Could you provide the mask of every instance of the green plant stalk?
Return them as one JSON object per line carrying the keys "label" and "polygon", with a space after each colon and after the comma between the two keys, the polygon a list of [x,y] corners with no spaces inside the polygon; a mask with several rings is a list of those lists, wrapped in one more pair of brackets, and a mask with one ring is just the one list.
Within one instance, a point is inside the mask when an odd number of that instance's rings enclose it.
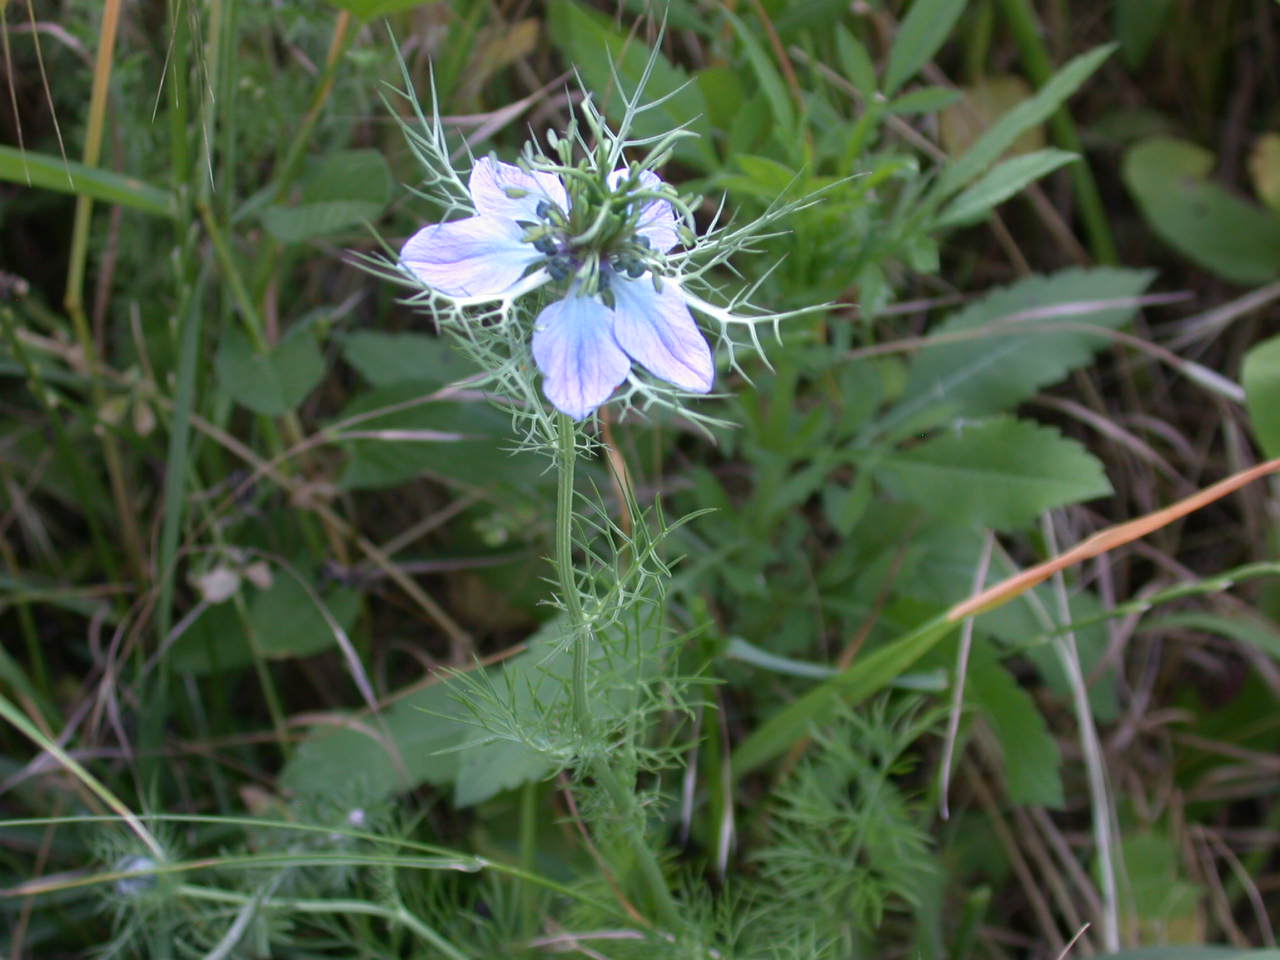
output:
{"label": "green plant stalk", "polygon": [[[254,829],[261,828],[329,838],[338,835],[369,844],[376,848],[390,847],[407,849],[419,854],[458,861],[448,869],[464,864],[466,869],[486,870],[536,885],[551,893],[590,907],[621,922],[628,916],[611,901],[599,899],[589,892],[504,863],[399,836],[335,827],[331,824],[316,824],[259,817],[155,813],[148,815],[148,820],[157,823],[216,826],[222,828],[238,826]],[[86,824],[117,824],[120,818],[101,814],[72,815],[0,819],[0,830],[55,825]],[[115,881],[118,875],[110,872],[91,875],[64,875],[39,884],[43,892],[76,888]],[[225,857],[186,862],[172,861],[152,872],[157,874],[186,873],[195,870],[211,870],[228,863]],[[404,864],[391,858],[382,858],[378,863],[395,867]],[[237,864],[256,862],[258,858],[238,859]],[[421,857],[414,857],[411,866],[417,865]],[[34,884],[28,883],[23,889],[31,889]]]}
{"label": "green plant stalk", "polygon": [[[537,817],[539,790],[539,784],[535,781],[529,781],[521,788],[520,799],[519,858],[520,869],[528,873],[532,873],[535,865],[537,846]],[[533,934],[537,928],[535,890],[531,885],[523,884],[520,895],[521,929],[525,936]]]}
{"label": "green plant stalk", "polygon": [[[589,744],[594,730],[594,721],[588,696],[587,677],[589,650],[592,632],[583,608],[574,572],[572,535],[576,449],[576,428],[568,416],[562,413],[557,416],[558,433],[557,468],[557,505],[555,547],[555,563],[562,603],[569,622],[568,628],[573,644],[573,660],[571,686],[572,713],[582,741]],[[634,795],[611,768],[605,755],[599,753],[590,763],[591,774],[606,791],[626,825],[628,839],[662,924],[672,933],[682,927],[679,914],[654,852],[645,841],[643,830],[636,827],[638,820]]]}
{"label": "green plant stalk", "polygon": [[180,884],[175,891],[177,895],[197,900],[232,905],[243,906],[255,901],[258,909],[287,911],[301,914],[320,915],[360,915],[377,917],[403,926],[450,960],[469,960],[469,956],[452,945],[401,904],[385,906],[360,900],[261,898],[255,896],[189,884]]}
{"label": "green plant stalk", "polygon": [[[83,307],[83,286],[86,269],[93,200],[82,192],[76,201],[64,306],[69,316],[90,377],[92,398],[95,416],[105,403],[105,393],[97,377],[98,361],[93,339]],[[100,159],[115,44],[123,0],[107,0],[103,13],[90,102],[83,161],[86,167],[96,167]],[[144,540],[138,527],[136,515],[130,504],[123,462],[113,434],[104,424],[100,437],[111,489],[125,549],[139,589],[143,589],[148,579]]]}
{"label": "green plant stalk", "polygon": [[[1091,253],[1101,265],[1115,265],[1119,260],[1104,204],[1088,163],[1074,122],[1067,107],[1063,105],[1050,117],[1050,127],[1059,146],[1080,155],[1080,162],[1070,165],[1081,217],[1087,234]],[[1053,75],[1054,69],[1048,49],[1038,31],[1036,17],[1029,0],[999,0],[1021,55],[1024,66],[1037,87],[1043,86]]]}

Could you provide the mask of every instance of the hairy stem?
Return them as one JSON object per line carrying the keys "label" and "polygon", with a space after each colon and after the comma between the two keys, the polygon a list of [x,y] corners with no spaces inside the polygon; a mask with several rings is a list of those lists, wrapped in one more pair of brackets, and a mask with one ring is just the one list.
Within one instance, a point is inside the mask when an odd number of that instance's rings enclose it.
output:
{"label": "hairy stem", "polygon": [[[583,743],[590,743],[596,732],[587,689],[587,675],[592,631],[582,604],[573,563],[573,527],[574,477],[576,458],[575,429],[572,419],[561,413],[558,417],[557,473],[558,481],[555,551],[555,562],[561,597],[573,643],[573,660],[571,700],[573,716]],[[609,796],[626,828],[627,837],[662,925],[672,932],[681,927],[680,917],[653,849],[647,844],[634,794],[613,769],[604,753],[597,751],[590,763],[590,773]]]}

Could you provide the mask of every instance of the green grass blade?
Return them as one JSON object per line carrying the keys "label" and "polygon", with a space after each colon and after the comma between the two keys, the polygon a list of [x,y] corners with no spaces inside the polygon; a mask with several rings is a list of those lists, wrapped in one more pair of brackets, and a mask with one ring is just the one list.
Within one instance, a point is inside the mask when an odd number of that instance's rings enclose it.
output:
{"label": "green grass blade", "polygon": [[19,150],[8,146],[0,146],[0,179],[32,187],[85,196],[100,202],[128,207],[161,216],[172,217],[176,206],[170,193],[134,178],[45,154]]}

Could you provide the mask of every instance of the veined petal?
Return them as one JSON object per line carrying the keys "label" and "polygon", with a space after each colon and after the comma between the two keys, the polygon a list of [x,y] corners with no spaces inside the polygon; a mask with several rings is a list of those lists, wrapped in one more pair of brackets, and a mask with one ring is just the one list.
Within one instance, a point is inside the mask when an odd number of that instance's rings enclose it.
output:
{"label": "veined petal", "polygon": [[513,223],[489,216],[478,216],[425,227],[412,236],[402,248],[401,259],[425,284],[444,294],[457,297],[499,296],[516,282],[528,266],[541,257],[531,245],[520,241],[520,230]]}
{"label": "veined petal", "polygon": [[625,378],[630,368],[630,362],[612,336],[612,311],[593,298],[580,296],[572,290],[568,296],[547,306],[537,318],[532,343],[533,356],[544,377],[543,390],[553,405],[576,420],[581,420],[602,404]]}
{"label": "veined petal", "polygon": [[[673,208],[667,200],[654,200],[647,201],[641,211],[637,225],[637,233],[649,240],[652,247],[659,252],[666,253],[679,242],[676,219]],[[654,189],[663,185],[662,179],[650,171],[646,170],[641,172],[639,179],[641,186],[647,189]],[[608,175],[608,185],[612,189],[625,180],[628,175],[627,169],[618,169]]]}
{"label": "veined petal", "polygon": [[[568,199],[563,184],[556,175],[543,172],[527,172],[517,166],[499,161],[485,156],[476,162],[470,175],[469,188],[473,204],[480,215],[502,218],[513,222],[519,220],[535,222],[539,219],[536,212],[539,202],[546,200],[556,205],[563,211],[567,211]],[[525,192],[524,196],[513,198],[506,192],[508,188]]]}
{"label": "veined petal", "polygon": [[660,290],[655,290],[653,276],[647,273],[639,279],[629,280],[618,274],[613,274],[611,288],[615,301],[613,331],[614,338],[626,353],[656,376],[688,391],[706,393],[711,389],[714,377],[714,363],[708,343],[699,330],[685,303],[678,284],[671,280],[664,280]]}

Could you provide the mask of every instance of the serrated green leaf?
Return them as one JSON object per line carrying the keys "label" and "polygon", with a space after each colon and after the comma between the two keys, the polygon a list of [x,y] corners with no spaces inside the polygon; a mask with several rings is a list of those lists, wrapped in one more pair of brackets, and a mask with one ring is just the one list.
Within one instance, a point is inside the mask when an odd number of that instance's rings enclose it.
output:
{"label": "serrated green leaf", "polygon": [[[912,421],[931,408],[942,408],[956,416],[978,417],[1006,411],[1085,364],[1111,341],[1104,331],[1123,327],[1137,309],[1131,306],[1089,307],[1093,304],[1140,296],[1154,277],[1152,272],[1105,268],[1066,270],[1050,276],[1030,277],[990,293],[956,313],[929,334],[941,341],[920,351],[913,362],[903,399],[876,427],[884,433]],[[1097,334],[1089,332],[1089,327],[1100,328]]]}
{"label": "serrated green leaf", "polygon": [[1028,129],[1043,122],[1068,99],[1116,48],[1113,44],[1099,47],[1078,56],[1067,63],[1034,95],[1008,111],[967,150],[944,168],[928,199],[930,203],[939,204],[991,165]]}
{"label": "serrated green leaf", "polygon": [[1100,463],[1077,442],[1066,438],[1051,428],[1009,418],[998,418],[945,431],[906,451],[887,456],[873,466],[876,478],[898,497],[950,518],[1004,531],[1028,528],[1046,510],[1110,494],[1111,490]]}
{"label": "serrated green leaf", "polygon": [[971,186],[960,194],[944,209],[935,222],[938,227],[953,226],[972,222],[986,216],[992,208],[1020,191],[1029,184],[1079,158],[1075,153],[1050,148],[1013,157],[999,163]]}
{"label": "serrated green leaf", "polygon": [[908,80],[917,73],[942,45],[966,5],[966,0],[915,0],[902,22],[891,47],[883,85],[885,94],[891,96]]}
{"label": "serrated green leaf", "polygon": [[1242,370],[1242,379],[1254,434],[1267,457],[1272,458],[1280,457],[1280,336],[1275,336],[1252,348],[1245,358]]}
{"label": "serrated green leaf", "polygon": [[174,217],[176,208],[171,194],[135,178],[56,157],[0,145],[0,179],[25,186],[84,196],[105,203],[118,205],[161,216]]}
{"label": "serrated green leaf", "polygon": [[264,354],[257,353],[245,334],[234,327],[225,337],[214,360],[220,389],[237,402],[254,412],[268,416],[279,416],[294,409],[320,381],[325,371],[324,359],[311,329],[297,329],[289,333],[281,343]]}
{"label": "serrated green leaf", "polygon": [[1205,178],[1214,165],[1213,154],[1193,144],[1172,138],[1156,137],[1130,148],[1123,159],[1123,178],[1149,224],[1161,238],[1197,264],[1231,282],[1250,285],[1267,282],[1280,276],[1280,217],[1233,194]]}
{"label": "serrated green leaf", "polygon": [[980,642],[973,647],[965,690],[966,699],[982,710],[992,729],[1002,755],[1005,781],[1010,799],[1017,804],[1061,808],[1064,803],[1060,750],[1032,697],[997,659],[988,642]]}

